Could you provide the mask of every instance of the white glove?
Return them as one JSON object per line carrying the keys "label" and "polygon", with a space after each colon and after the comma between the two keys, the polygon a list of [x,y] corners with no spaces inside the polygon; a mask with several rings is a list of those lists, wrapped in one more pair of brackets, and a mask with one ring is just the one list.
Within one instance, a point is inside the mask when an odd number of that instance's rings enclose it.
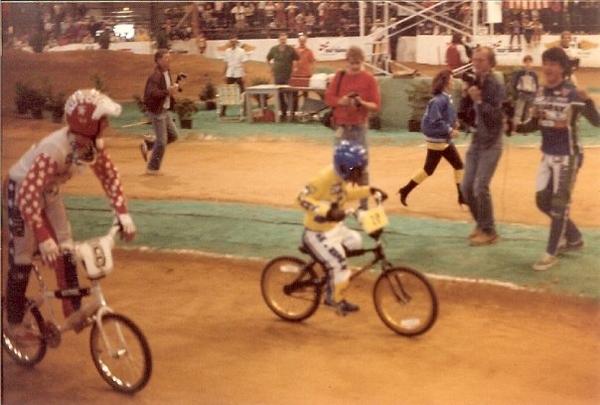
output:
{"label": "white glove", "polygon": [[53,265],[56,261],[60,253],[59,247],[56,243],[53,238],[49,238],[39,243],[39,248],[43,261],[48,264]]}
{"label": "white glove", "polygon": [[135,236],[136,232],[136,228],[134,223],[130,215],[128,214],[119,214],[118,216],[118,220],[123,230],[124,236],[126,240],[132,240]]}

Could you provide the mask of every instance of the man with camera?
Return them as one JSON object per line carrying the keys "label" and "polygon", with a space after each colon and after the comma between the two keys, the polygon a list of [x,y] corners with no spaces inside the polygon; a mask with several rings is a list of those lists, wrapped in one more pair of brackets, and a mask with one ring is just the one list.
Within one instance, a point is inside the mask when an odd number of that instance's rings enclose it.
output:
{"label": "man with camera", "polygon": [[146,175],[161,175],[160,168],[167,144],[170,144],[178,139],[178,132],[169,111],[174,105],[175,101],[172,95],[181,90],[177,82],[186,74],[180,74],[175,83],[172,82],[170,74],[171,53],[165,49],[160,49],[154,54],[155,68],[147,80],[144,91],[144,103],[147,110],[147,114],[150,119],[153,126],[156,137],[155,141],[144,140],[140,147],[144,160],[147,161],[147,152],[152,149],[151,157],[148,161]]}
{"label": "man with camera", "polygon": [[[363,68],[365,58],[362,49],[357,46],[350,46],[346,53],[347,67],[337,72],[327,88],[325,97],[327,104],[333,108],[333,120],[336,127],[334,138],[334,146],[339,145],[342,140],[359,143],[368,152],[367,139],[368,117],[370,112],[376,112],[380,110],[381,104],[381,98],[378,83],[374,76]],[[366,166],[358,185],[368,185],[369,182]],[[367,209],[367,199],[362,199],[360,203],[363,209]]]}
{"label": "man with camera", "polygon": [[502,103],[505,97],[504,85],[494,76],[493,69],[496,63],[493,49],[486,47],[478,47],[474,51],[472,60],[475,76],[473,82],[465,82],[467,87],[466,93],[472,102],[475,115],[475,127],[472,140],[466,155],[465,171],[461,186],[463,195],[473,217],[477,225],[469,236],[471,246],[481,246],[495,243],[500,239],[495,227],[492,201],[489,186],[502,152],[502,138],[503,120]]}

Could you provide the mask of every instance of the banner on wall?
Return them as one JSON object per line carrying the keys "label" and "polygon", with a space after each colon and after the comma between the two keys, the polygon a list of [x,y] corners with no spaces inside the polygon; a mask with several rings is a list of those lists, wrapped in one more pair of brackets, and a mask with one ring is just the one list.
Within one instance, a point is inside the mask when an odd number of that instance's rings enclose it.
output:
{"label": "banner on wall", "polygon": [[[516,36],[512,38],[508,35],[484,35],[474,37],[474,43],[494,47],[498,64],[503,66],[520,65],[525,55],[531,55],[536,66],[541,66],[541,55],[546,49],[559,44],[559,35],[543,35],[538,44],[527,44],[522,36],[520,45]],[[412,61],[424,64],[445,65],[445,52],[451,40],[451,36],[435,36],[423,36],[400,38],[398,45],[398,61]],[[343,60],[348,47],[355,45],[362,47],[367,57],[371,53],[372,41],[369,37],[329,37],[324,38],[310,38],[307,43],[318,61]],[[574,56],[580,57],[580,67],[600,67],[600,35],[573,35],[571,45]],[[270,49],[278,44],[277,39],[262,39],[260,40],[240,40],[241,44],[248,44],[248,60],[264,62]],[[110,44],[110,49],[142,54],[150,54],[154,51],[151,42],[122,42]],[[209,58],[222,58],[228,40],[218,40],[208,41],[203,55]],[[185,54],[199,54],[195,41],[172,41],[171,48],[174,52]],[[99,49],[97,44],[72,44],[54,47],[48,50],[52,52],[92,49]],[[292,47],[298,43],[294,37],[287,41]],[[24,50],[32,51],[30,47],[25,47]]]}

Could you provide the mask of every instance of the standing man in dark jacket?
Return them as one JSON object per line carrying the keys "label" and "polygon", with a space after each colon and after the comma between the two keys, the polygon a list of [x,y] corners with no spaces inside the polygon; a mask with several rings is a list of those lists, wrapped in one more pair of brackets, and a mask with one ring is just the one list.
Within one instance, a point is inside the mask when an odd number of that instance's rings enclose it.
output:
{"label": "standing man in dark jacket", "polygon": [[[278,45],[271,48],[266,58],[267,62],[271,69],[274,84],[279,85],[288,85],[291,77],[294,66],[294,62],[299,60],[300,58],[293,47],[287,44],[287,33],[281,32],[278,38]],[[281,92],[279,95],[282,117],[282,121],[286,121],[287,111],[287,107],[286,98]]]}
{"label": "standing man in dark jacket", "polygon": [[495,228],[492,201],[489,186],[502,152],[502,136],[503,122],[502,103],[505,97],[504,85],[495,76],[492,70],[495,65],[495,55],[493,49],[486,47],[479,47],[474,52],[472,60],[474,69],[477,76],[477,82],[466,90],[475,105],[476,119],[476,129],[473,135],[472,141],[466,154],[465,171],[461,187],[464,198],[476,223],[476,227],[469,237],[471,246],[479,246],[492,244],[500,240]]}
{"label": "standing man in dark jacket", "polygon": [[[173,94],[178,91],[179,87],[177,83],[173,84],[170,74],[171,55],[167,49],[160,49],[154,54],[155,68],[147,80],[144,91],[144,103],[147,109],[147,114],[152,123],[156,137],[155,141],[144,140],[140,147],[144,160],[148,162],[147,166],[146,174],[151,175],[161,175],[160,168],[167,144],[171,143],[177,140],[178,134],[176,127],[169,111],[174,105],[174,101]],[[147,156],[149,150],[153,150],[149,162]]]}

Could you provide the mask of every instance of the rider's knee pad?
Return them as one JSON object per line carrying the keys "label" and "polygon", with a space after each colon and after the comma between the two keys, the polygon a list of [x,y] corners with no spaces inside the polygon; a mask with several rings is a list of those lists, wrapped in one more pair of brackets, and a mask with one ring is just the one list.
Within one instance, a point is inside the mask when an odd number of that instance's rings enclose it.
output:
{"label": "rider's knee pad", "polygon": [[9,268],[7,282],[6,301],[7,309],[8,321],[13,324],[20,323],[23,319],[26,301],[25,294],[32,266],[31,264],[12,264]]}

